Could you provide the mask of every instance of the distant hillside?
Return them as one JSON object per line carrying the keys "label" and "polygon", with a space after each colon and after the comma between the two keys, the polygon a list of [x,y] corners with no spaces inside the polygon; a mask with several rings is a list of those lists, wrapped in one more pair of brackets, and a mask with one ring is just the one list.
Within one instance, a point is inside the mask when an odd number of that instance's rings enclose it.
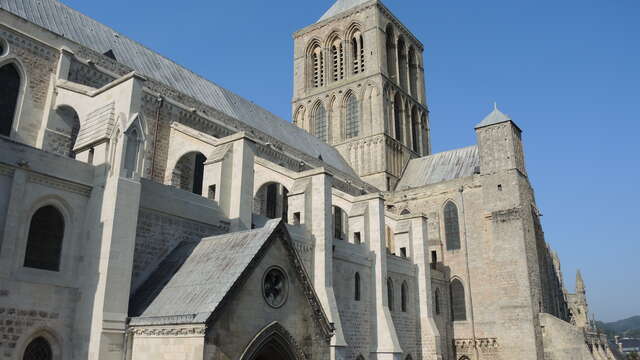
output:
{"label": "distant hillside", "polygon": [[606,323],[598,321],[597,326],[611,337],[616,336],[632,337],[636,338],[640,338],[640,316],[635,316],[629,318],[613,322]]}

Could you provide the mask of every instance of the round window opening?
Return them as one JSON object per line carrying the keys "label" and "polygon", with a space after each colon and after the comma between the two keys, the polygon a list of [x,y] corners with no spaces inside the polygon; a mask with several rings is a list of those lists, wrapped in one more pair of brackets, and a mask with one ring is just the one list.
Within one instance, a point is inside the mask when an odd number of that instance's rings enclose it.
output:
{"label": "round window opening", "polygon": [[264,299],[269,306],[276,308],[283,306],[287,299],[288,291],[288,281],[285,273],[280,267],[270,267],[265,273],[263,280],[263,288],[262,290]]}

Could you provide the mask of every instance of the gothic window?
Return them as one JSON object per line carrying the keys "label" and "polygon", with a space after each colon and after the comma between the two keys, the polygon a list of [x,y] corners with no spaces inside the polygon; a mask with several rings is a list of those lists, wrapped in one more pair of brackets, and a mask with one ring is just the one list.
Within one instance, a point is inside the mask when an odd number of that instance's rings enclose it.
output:
{"label": "gothic window", "polygon": [[24,265],[26,267],[52,271],[59,271],[60,267],[60,260],[65,227],[65,223],[64,218],[60,211],[53,206],[49,205],[41,208],[36,211],[31,219],[28,236]]}
{"label": "gothic window", "polygon": [[355,275],[355,280],[354,287],[355,285],[354,291],[354,295],[355,301],[360,301],[361,299],[361,281],[359,273],[356,272]]}
{"label": "gothic window", "polygon": [[312,82],[313,87],[317,88],[324,85],[324,59],[322,49],[318,44],[311,50],[311,64],[313,77]]}
{"label": "gothic window", "polygon": [[439,288],[436,288],[434,295],[434,304],[435,312],[438,316],[440,313],[440,292]]}
{"label": "gothic window", "polygon": [[407,312],[408,292],[408,286],[406,282],[406,281],[402,283],[401,290],[401,308],[402,312]]}
{"label": "gothic window", "polygon": [[417,109],[415,106],[412,110],[411,117],[411,126],[412,144],[412,148],[415,153],[419,152],[419,133],[418,135],[419,127],[419,121],[418,116]]}
{"label": "gothic window", "polygon": [[278,186],[276,183],[272,183],[267,186],[266,199],[266,216],[272,219],[276,218],[277,210],[277,194]]}
{"label": "gothic window", "polygon": [[402,37],[398,40],[397,49],[398,68],[399,74],[398,78],[399,80],[399,84],[402,89],[407,90],[407,59],[406,48],[405,43]]}
{"label": "gothic window", "polygon": [[350,138],[357,137],[359,134],[360,121],[359,116],[359,108],[358,101],[353,94],[349,94],[346,103],[346,138]]}
{"label": "gothic window", "polygon": [[126,177],[132,177],[137,168],[138,155],[139,147],[139,142],[138,133],[137,129],[133,128],[126,134],[127,141],[125,153],[125,159],[124,168],[126,172]]}
{"label": "gothic window", "polygon": [[401,142],[403,141],[402,130],[402,100],[399,93],[395,95],[394,112],[394,121],[395,139]]}
{"label": "gothic window", "polygon": [[394,295],[393,283],[392,279],[390,277],[387,279],[388,307],[390,311],[393,311],[394,309],[394,298],[393,293]]}
{"label": "gothic window", "polygon": [[14,118],[16,112],[18,99],[20,90],[20,85],[21,81],[19,73],[13,64],[9,64],[0,68],[0,135],[10,136]]}
{"label": "gothic window", "polygon": [[327,142],[328,138],[328,131],[327,116],[325,108],[323,104],[319,103],[313,112],[312,121],[314,128],[314,135],[322,141]]}
{"label": "gothic window", "polygon": [[30,342],[26,348],[24,353],[23,360],[53,360],[53,354],[51,346],[45,338],[41,337],[37,337],[37,338]]}
{"label": "gothic window", "polygon": [[363,39],[362,34],[357,30],[352,37],[351,42],[352,53],[353,67],[353,73],[357,74],[365,71],[365,53]]}
{"label": "gothic window", "polygon": [[450,287],[451,304],[452,320],[455,321],[463,321],[467,320],[466,315],[466,309],[465,290],[463,284],[457,279],[455,279],[451,282]]}
{"label": "gothic window", "polygon": [[390,79],[396,79],[396,58],[394,33],[393,28],[391,24],[389,24],[386,29],[386,42],[387,64],[387,73]]}
{"label": "gothic window", "polygon": [[414,48],[412,45],[409,49],[409,82],[410,92],[413,97],[416,98],[418,97],[417,90],[417,79],[418,81],[417,68],[416,53]]}
{"label": "gothic window", "polygon": [[338,81],[344,79],[344,54],[342,41],[340,39],[336,39],[333,43],[331,49],[333,66],[332,69],[333,81]]}
{"label": "gothic window", "polygon": [[445,235],[447,250],[455,250],[461,248],[460,239],[459,221],[458,216],[458,211],[457,207],[453,202],[449,201],[444,208]]}

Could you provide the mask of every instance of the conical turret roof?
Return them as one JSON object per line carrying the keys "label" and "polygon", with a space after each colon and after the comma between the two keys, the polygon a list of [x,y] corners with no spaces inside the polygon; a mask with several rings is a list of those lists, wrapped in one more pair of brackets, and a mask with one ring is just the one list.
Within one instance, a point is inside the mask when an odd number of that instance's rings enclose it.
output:
{"label": "conical turret roof", "polygon": [[319,22],[327,19],[349,10],[356,7],[372,1],[373,0],[337,0],[334,4],[318,21]]}

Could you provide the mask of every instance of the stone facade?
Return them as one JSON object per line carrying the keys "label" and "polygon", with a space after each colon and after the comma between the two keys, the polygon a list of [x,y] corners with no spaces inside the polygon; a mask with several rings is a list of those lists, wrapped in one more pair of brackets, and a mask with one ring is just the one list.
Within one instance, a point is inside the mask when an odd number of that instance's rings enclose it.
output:
{"label": "stone facade", "polygon": [[[8,50],[0,54],[0,67],[15,69],[21,83],[14,119],[0,119],[10,122],[11,131],[0,142],[0,359],[23,359],[38,338],[49,344],[49,359],[252,359],[261,353],[294,359],[439,359],[444,360],[517,359],[614,359],[605,340],[590,324],[585,286],[580,275],[575,295],[565,291],[558,255],[547,246],[526,167],[521,128],[497,109],[476,127],[477,146],[440,154],[431,153],[422,43],[378,0],[340,0],[320,21],[294,34],[293,125],[234,95],[226,92],[114,31],[51,0],[24,0],[26,9],[13,9],[0,0],[0,43]],[[224,312],[196,323],[176,313],[173,323],[137,323],[131,309],[137,295],[150,280],[165,286],[173,277],[153,278],[166,260],[185,243],[200,243],[213,235],[242,236],[247,230],[265,228],[269,217],[282,217],[294,256],[285,242],[275,242],[243,273],[242,282],[225,292]],[[260,293],[264,271],[275,264],[291,276],[290,300],[281,308],[270,307]],[[85,33],[63,32],[32,14],[54,17],[66,13],[55,20],[61,23],[75,17],[93,25]],[[35,213],[52,206],[62,219],[62,229],[51,221],[38,221]],[[25,261],[31,256],[56,260],[57,267],[38,268]],[[60,243],[59,250],[45,252],[41,239]],[[112,51],[96,46],[106,36]],[[124,54],[120,43],[138,51]],[[182,86],[198,81],[198,91]],[[281,138],[271,128],[285,128]],[[167,81],[167,72],[181,81]],[[331,322],[332,337],[324,334]]]}

